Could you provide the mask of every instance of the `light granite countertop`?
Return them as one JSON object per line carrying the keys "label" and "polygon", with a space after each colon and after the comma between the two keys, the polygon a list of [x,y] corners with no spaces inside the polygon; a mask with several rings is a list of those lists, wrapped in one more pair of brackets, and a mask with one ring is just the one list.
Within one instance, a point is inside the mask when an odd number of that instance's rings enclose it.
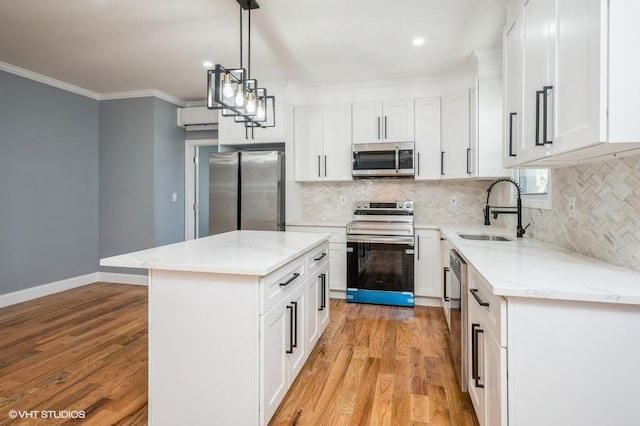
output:
{"label": "light granite countertop", "polygon": [[[545,243],[527,238],[515,238],[515,230],[482,226],[442,225],[440,229],[442,234],[491,286],[495,295],[510,297],[522,297],[640,305],[640,273],[625,269]],[[486,233],[497,234],[511,237],[513,241],[482,241],[462,239],[458,233]]]}
{"label": "light granite countertop", "polygon": [[265,276],[318,245],[329,240],[330,234],[322,233],[259,231],[233,231],[230,232],[202,238],[101,259],[100,265],[107,266],[184,271],[242,275]]}

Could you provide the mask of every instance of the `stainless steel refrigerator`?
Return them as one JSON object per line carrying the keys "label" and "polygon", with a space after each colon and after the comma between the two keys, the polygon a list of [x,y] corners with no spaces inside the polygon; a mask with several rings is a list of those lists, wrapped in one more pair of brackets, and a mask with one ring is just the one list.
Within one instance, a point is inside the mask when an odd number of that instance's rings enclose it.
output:
{"label": "stainless steel refrigerator", "polygon": [[246,230],[263,230],[280,231],[284,230],[285,196],[284,198],[285,172],[284,153],[277,151],[248,151],[244,152],[223,152],[210,154],[209,163],[210,194],[209,201],[209,234],[212,235],[239,229]]}

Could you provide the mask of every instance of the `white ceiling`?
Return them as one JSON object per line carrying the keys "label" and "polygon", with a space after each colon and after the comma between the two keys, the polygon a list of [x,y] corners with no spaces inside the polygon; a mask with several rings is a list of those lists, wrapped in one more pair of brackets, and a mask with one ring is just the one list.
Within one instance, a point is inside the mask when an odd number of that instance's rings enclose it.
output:
{"label": "white ceiling", "polygon": [[[201,62],[208,60],[231,68],[239,65],[239,6],[235,0],[0,0],[0,61],[102,94],[115,92],[154,89],[186,101],[202,100],[205,96],[206,74]],[[258,0],[260,8],[252,12],[252,76],[260,81],[293,81],[304,85],[337,84],[360,81],[418,80],[438,77],[455,72],[465,65],[472,50],[499,48],[505,17],[505,0]],[[416,48],[410,43],[415,36],[425,37],[426,44]]]}

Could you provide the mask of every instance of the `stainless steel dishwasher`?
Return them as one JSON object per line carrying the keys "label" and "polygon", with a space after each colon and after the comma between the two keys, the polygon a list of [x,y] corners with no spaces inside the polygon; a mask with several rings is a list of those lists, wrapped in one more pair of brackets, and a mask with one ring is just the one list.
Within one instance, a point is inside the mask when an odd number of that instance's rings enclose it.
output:
{"label": "stainless steel dishwasher", "polygon": [[450,263],[451,277],[447,284],[447,291],[450,301],[449,311],[451,322],[451,326],[449,335],[451,352],[461,388],[463,392],[467,392],[467,372],[468,370],[466,356],[466,333],[468,325],[467,312],[467,293],[468,289],[467,278],[467,265],[463,258],[454,250],[450,250]]}

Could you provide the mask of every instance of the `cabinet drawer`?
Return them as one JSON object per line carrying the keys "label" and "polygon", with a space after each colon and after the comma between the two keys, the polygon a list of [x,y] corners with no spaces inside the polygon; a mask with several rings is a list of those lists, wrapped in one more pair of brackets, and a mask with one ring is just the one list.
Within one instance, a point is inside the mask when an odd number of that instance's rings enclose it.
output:
{"label": "cabinet drawer", "polygon": [[279,301],[283,299],[285,295],[291,292],[295,287],[306,279],[305,266],[305,255],[298,258],[261,279],[261,299],[260,314],[264,314],[272,307],[276,305]]}
{"label": "cabinet drawer", "polygon": [[316,270],[327,262],[329,258],[329,244],[325,243],[308,253],[306,257],[307,275],[311,276]]}
{"label": "cabinet drawer", "polygon": [[468,300],[468,304],[476,306],[483,317],[483,322],[499,343],[501,347],[507,347],[507,339],[506,334],[507,330],[506,323],[506,300],[499,296],[494,295],[489,285],[471,265],[468,270],[468,287],[469,291]]}

